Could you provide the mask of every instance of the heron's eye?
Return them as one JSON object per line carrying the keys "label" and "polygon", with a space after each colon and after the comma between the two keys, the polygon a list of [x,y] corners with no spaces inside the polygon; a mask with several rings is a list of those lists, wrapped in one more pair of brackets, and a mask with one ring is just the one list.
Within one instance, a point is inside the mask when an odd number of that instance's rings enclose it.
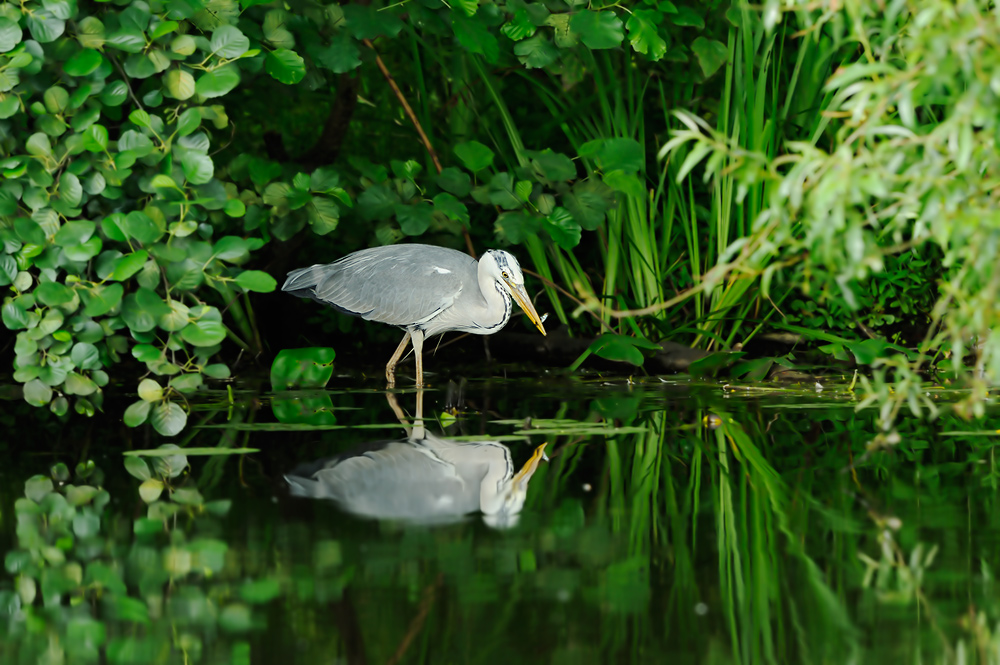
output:
{"label": "heron's eye", "polygon": [[510,279],[509,273],[506,271],[502,271],[502,277],[505,279]]}

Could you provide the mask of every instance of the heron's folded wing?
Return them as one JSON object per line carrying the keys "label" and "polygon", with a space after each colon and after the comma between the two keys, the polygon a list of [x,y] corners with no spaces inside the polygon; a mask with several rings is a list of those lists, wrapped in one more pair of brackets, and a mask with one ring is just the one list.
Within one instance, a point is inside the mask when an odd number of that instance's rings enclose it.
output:
{"label": "heron's folded wing", "polygon": [[[422,253],[389,253],[357,252],[334,264],[313,266],[290,273],[283,289],[318,301],[363,318],[400,326],[423,323],[453,304],[464,288],[478,288],[477,262],[468,257],[458,261],[448,254],[441,255]],[[461,253],[451,252],[461,259]]]}

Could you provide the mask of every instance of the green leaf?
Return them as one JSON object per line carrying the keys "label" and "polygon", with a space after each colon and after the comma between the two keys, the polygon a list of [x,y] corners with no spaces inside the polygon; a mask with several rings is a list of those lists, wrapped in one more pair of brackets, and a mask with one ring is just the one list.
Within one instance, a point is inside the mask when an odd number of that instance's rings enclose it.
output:
{"label": "green leaf", "polygon": [[706,78],[712,76],[728,59],[728,51],[725,45],[718,41],[702,37],[698,37],[691,43],[691,49],[694,53]]}
{"label": "green leaf", "polygon": [[[163,79],[167,94],[171,97],[182,101],[190,98],[196,93],[196,84],[194,78],[187,70],[176,68],[170,70],[164,75]],[[179,134],[183,136],[187,134]]]}
{"label": "green leaf", "polygon": [[577,246],[581,240],[582,234],[581,226],[565,208],[557,207],[543,220],[543,226],[555,243],[564,249],[569,250]]}
{"label": "green leaf", "polygon": [[127,230],[128,236],[137,240],[145,246],[153,244],[163,235],[164,231],[158,227],[151,217],[142,211],[131,211],[126,217],[124,226]]}
{"label": "green leaf", "polygon": [[[152,406],[150,402],[140,400],[130,405],[126,410],[123,417],[123,421],[126,426],[134,428],[146,422],[147,418]],[[139,460],[142,464],[145,468],[145,462]]]}
{"label": "green leaf", "polygon": [[439,193],[433,200],[435,211],[443,213],[448,218],[462,223],[468,226],[470,221],[468,210],[465,205],[452,195],[447,193]]}
{"label": "green leaf", "polygon": [[636,140],[629,138],[612,138],[608,139],[599,139],[585,143],[580,148],[579,152],[581,157],[595,157],[599,166],[604,172],[620,170],[630,174],[645,170],[644,151],[642,145]]}
{"label": "green leaf", "polygon": [[37,379],[33,379],[24,385],[23,391],[25,401],[34,406],[39,407],[48,404],[51,400],[53,392],[49,386]]}
{"label": "green leaf", "polygon": [[494,158],[494,153],[488,147],[477,141],[473,140],[468,142],[458,144],[453,148],[456,155],[470,171],[475,173],[484,169],[490,166]]}
{"label": "green leaf", "polygon": [[275,79],[288,85],[299,83],[305,76],[305,66],[304,59],[295,52],[287,49],[277,49],[268,53],[265,60],[265,69]]}
{"label": "green leaf", "polygon": [[238,58],[249,50],[249,40],[237,27],[227,24],[222,24],[213,31],[210,41],[210,46],[212,53],[226,59],[231,59]]}
{"label": "green leaf", "polygon": [[[96,229],[96,224],[89,221],[74,221],[65,223],[54,236],[54,240],[55,244],[62,247],[66,247],[83,243],[90,239]],[[63,177],[64,179],[71,176],[75,178],[72,174],[66,173]]]}
{"label": "green leaf", "polygon": [[182,330],[188,323],[190,319],[190,311],[188,307],[178,300],[171,299],[166,302],[169,311],[160,315],[157,320],[157,324],[160,328],[169,332],[174,332]]}
{"label": "green leaf", "polygon": [[606,184],[613,189],[630,195],[637,199],[642,200],[646,194],[644,186],[641,180],[636,175],[619,170],[604,173],[603,179]]}
{"label": "green leaf", "polygon": [[660,60],[667,53],[667,43],[660,35],[658,31],[658,25],[661,20],[662,16],[658,11],[651,9],[637,8],[632,13],[626,24],[630,42],[634,50],[648,56],[652,61]]}
{"label": "green leaf", "polygon": [[430,226],[433,221],[433,215],[434,209],[432,205],[426,202],[421,202],[413,205],[399,204],[395,206],[394,211],[402,231],[409,236],[418,236],[423,234]]}
{"label": "green leaf", "polygon": [[263,271],[253,270],[249,270],[241,273],[235,278],[237,283],[244,291],[252,291],[266,293],[273,292],[277,286],[276,280],[271,276]]}
{"label": "green leaf", "polygon": [[436,181],[438,186],[457,197],[464,197],[468,195],[471,190],[471,179],[468,174],[455,167],[447,167],[437,176]]}
{"label": "green leaf", "polygon": [[71,288],[63,284],[55,282],[46,282],[38,285],[34,293],[37,299],[43,304],[50,306],[57,306],[65,304],[73,300],[74,292]]}
{"label": "green leaf", "polygon": [[683,5],[677,8],[677,13],[672,17],[672,21],[676,26],[693,27],[700,30],[705,27],[704,19],[689,6]]}
{"label": "green leaf", "polygon": [[94,393],[99,389],[94,381],[87,377],[75,372],[70,372],[65,379],[64,388],[65,395],[73,395],[86,396]]}
{"label": "green leaf", "polygon": [[85,342],[79,342],[74,345],[71,351],[70,357],[76,367],[83,370],[92,370],[101,368],[100,356],[97,347],[92,344]]}
{"label": "green leaf", "polygon": [[124,291],[123,285],[119,283],[104,285],[98,285],[89,291],[89,301],[85,295],[84,300],[86,304],[83,311],[86,316],[97,317],[102,316],[121,303]]}
{"label": "green leaf", "polygon": [[316,50],[315,57],[319,65],[338,74],[349,72],[361,65],[360,52],[357,43],[345,30],[331,37],[329,46]]}
{"label": "green leaf", "polygon": [[65,89],[60,86],[52,86],[46,90],[43,95],[43,99],[46,110],[52,114],[62,113],[67,108],[69,101],[69,94]]}
{"label": "green leaf", "polygon": [[181,159],[181,163],[184,174],[188,182],[197,185],[201,185],[210,182],[214,175],[214,165],[211,158],[205,154],[189,151],[184,153]]}
{"label": "green leaf", "polygon": [[202,370],[205,376],[216,379],[227,379],[231,377],[231,372],[228,366],[222,363],[217,363],[213,364],[207,365]]}
{"label": "green leaf", "polygon": [[148,252],[144,250],[135,252],[122,256],[115,261],[113,270],[107,278],[112,281],[123,281],[131,277],[140,270],[148,259]]}
{"label": "green leaf", "polygon": [[513,41],[520,41],[534,35],[537,28],[531,19],[526,9],[521,8],[516,11],[511,19],[501,27],[501,32],[506,36]]}
{"label": "green leaf", "polygon": [[165,436],[174,436],[182,431],[186,425],[187,421],[187,415],[179,405],[173,402],[168,401],[155,405],[152,409],[150,416],[150,421],[156,431]]}
{"label": "green leaf", "polygon": [[138,394],[141,399],[147,402],[159,402],[163,397],[163,389],[158,382],[153,379],[147,378],[141,381],[138,387]]}
{"label": "green leaf", "polygon": [[88,76],[96,70],[103,62],[103,58],[100,53],[96,50],[88,48],[83,48],[67,60],[63,67],[64,73],[71,76],[78,77]]}
{"label": "green leaf", "polygon": [[[152,476],[149,468],[146,462],[140,458],[135,456],[125,456],[124,463],[127,472],[132,476],[141,481],[149,480]],[[143,402],[146,406],[146,412],[148,413],[150,404]],[[143,418],[137,425],[146,420]],[[137,403],[131,406],[136,406]]]}
{"label": "green leaf", "polygon": [[614,361],[626,362],[636,366],[641,366],[644,361],[644,354],[637,348],[637,344],[643,348],[648,348],[648,341],[616,334],[604,334],[592,343],[588,350],[599,357]]}
{"label": "green leaf", "polygon": [[216,258],[230,262],[238,263],[244,261],[249,255],[249,248],[246,240],[237,236],[225,236],[217,241],[213,246],[212,253]]}
{"label": "green leaf", "polygon": [[163,482],[158,479],[150,478],[143,482],[139,488],[139,494],[141,499],[147,504],[153,503],[160,497],[165,486]]}
{"label": "green leaf", "polygon": [[366,189],[357,199],[357,210],[359,215],[363,220],[368,221],[387,218],[393,214],[395,205],[400,202],[397,194],[384,185],[375,185]]}
{"label": "green leaf", "polygon": [[549,148],[542,151],[531,153],[532,164],[536,171],[549,181],[555,182],[572,180],[577,177],[577,170],[575,165],[569,157],[561,153],[554,152]]}
{"label": "green leaf", "polygon": [[293,388],[323,388],[333,375],[333,361],[336,355],[333,349],[322,347],[297,348],[280,350],[271,366],[270,378],[273,390],[287,390]]}
{"label": "green leaf", "polygon": [[470,18],[459,12],[451,11],[452,25],[456,39],[463,48],[472,53],[481,54],[488,63],[495,64],[499,58],[499,44],[496,38],[488,29],[482,20],[478,18]]}
{"label": "green leaf", "polygon": [[5,53],[11,51],[22,39],[22,30],[18,24],[5,17],[0,17],[0,53]]}
{"label": "green leaf", "polygon": [[514,47],[514,52],[518,57],[519,61],[529,69],[547,67],[556,61],[559,57],[559,51],[548,39],[544,34],[538,34],[531,38],[518,43]]}
{"label": "green leaf", "polygon": [[579,34],[582,41],[589,49],[606,49],[618,47],[624,39],[623,24],[613,11],[600,11],[582,10],[572,16],[570,23],[572,30]]}
{"label": "green leaf", "polygon": [[212,346],[221,342],[226,336],[226,329],[221,321],[201,319],[192,322],[182,329],[180,333],[182,339],[196,347],[205,347]]}
{"label": "green leaf", "polygon": [[594,230],[604,221],[605,213],[612,205],[613,199],[610,189],[604,184],[591,181],[586,181],[575,185],[571,193],[564,195],[563,199],[566,207],[584,230]]}
{"label": "green leaf", "polygon": [[281,588],[278,579],[271,577],[266,579],[252,580],[245,582],[240,586],[239,593],[240,597],[245,601],[252,604],[265,604],[278,597],[281,592]]}
{"label": "green leaf", "polygon": [[207,98],[214,98],[222,96],[234,89],[240,83],[240,76],[238,68],[234,65],[230,64],[206,73],[197,80],[196,87],[197,94]]}
{"label": "green leaf", "polygon": [[43,44],[52,42],[59,38],[65,31],[65,20],[54,16],[52,12],[47,9],[36,10],[28,15],[26,21],[29,31],[34,39]]}
{"label": "green leaf", "polygon": [[91,152],[102,152],[106,150],[108,143],[108,132],[106,128],[99,124],[93,124],[84,131],[83,136],[83,148]]}
{"label": "green leaf", "polygon": [[498,236],[514,244],[522,243],[530,236],[537,234],[541,225],[540,220],[536,217],[518,212],[500,214],[493,228]]}
{"label": "green leaf", "polygon": [[353,37],[358,40],[373,39],[383,36],[393,38],[399,33],[403,26],[402,21],[393,13],[389,11],[380,11],[375,6],[351,3],[342,5],[347,28]]}

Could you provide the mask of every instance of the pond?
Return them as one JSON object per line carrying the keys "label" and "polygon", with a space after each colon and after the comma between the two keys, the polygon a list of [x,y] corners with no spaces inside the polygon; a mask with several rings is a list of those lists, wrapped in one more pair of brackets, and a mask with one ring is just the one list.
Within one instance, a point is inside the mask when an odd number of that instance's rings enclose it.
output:
{"label": "pond", "polygon": [[112,420],[74,418],[64,425],[12,400],[8,402],[0,510],[6,572],[0,585],[2,663],[729,663],[998,662],[1000,655],[997,485],[995,416],[974,425],[951,416],[944,404],[961,396],[940,392],[941,416],[932,423],[904,419],[893,434],[878,431],[875,410],[861,409],[846,386],[737,387],[677,380],[551,376],[544,374],[388,392],[355,377],[336,377],[326,391],[261,392],[252,383],[199,394],[177,450],[147,428],[131,430]]}

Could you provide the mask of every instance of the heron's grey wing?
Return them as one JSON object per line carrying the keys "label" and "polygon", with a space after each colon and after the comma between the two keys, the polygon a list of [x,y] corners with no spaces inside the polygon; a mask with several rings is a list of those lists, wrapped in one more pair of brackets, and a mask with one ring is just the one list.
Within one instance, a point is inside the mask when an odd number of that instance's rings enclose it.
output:
{"label": "heron's grey wing", "polygon": [[329,265],[318,265],[291,272],[283,289],[301,297],[308,297],[363,318],[399,326],[406,326],[424,323],[452,305],[464,289],[478,289],[478,264],[474,259],[454,250],[424,245],[396,245],[359,251]]}
{"label": "heron's grey wing", "polygon": [[286,477],[295,495],[332,499],[344,510],[359,515],[374,518],[419,521],[439,521],[444,518],[457,518],[479,509],[478,486],[469,487],[455,475],[453,467],[409,442],[393,442],[381,449],[346,459],[328,468],[319,470],[310,478],[290,476]]}

